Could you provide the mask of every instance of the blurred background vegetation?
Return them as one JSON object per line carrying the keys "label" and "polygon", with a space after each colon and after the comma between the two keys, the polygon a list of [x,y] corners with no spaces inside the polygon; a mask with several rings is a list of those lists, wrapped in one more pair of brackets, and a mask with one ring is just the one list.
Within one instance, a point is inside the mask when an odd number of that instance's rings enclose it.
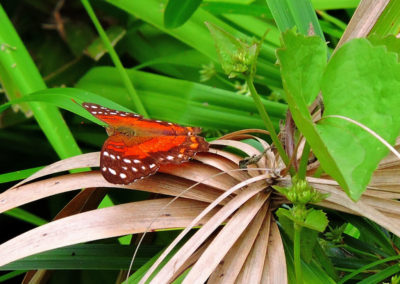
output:
{"label": "blurred background vegetation", "polygon": [[[250,43],[268,31],[268,35],[263,43],[257,65],[256,87],[277,129],[280,121],[284,119],[287,109],[274,50],[280,45],[280,33],[265,0],[192,1],[192,10],[196,12],[191,16],[190,7],[182,14],[177,13],[178,8],[166,10],[167,1],[148,0],[144,1],[109,1],[91,1],[96,14],[114,47],[150,117],[189,125],[202,126],[206,138],[213,138],[234,130],[249,128],[264,128],[242,77],[227,78],[219,65],[213,40],[204,23],[209,22]],[[89,91],[136,111],[134,100],[126,91],[122,81],[81,2],[76,0],[2,0],[0,4],[0,43],[2,52],[26,48],[34,62],[27,56],[14,59],[19,63],[7,65],[0,57],[1,103],[48,88],[73,87],[83,94]],[[0,114],[0,171],[1,191],[12,185],[14,180],[28,176],[36,168],[82,152],[98,151],[106,137],[104,129],[73,113],[62,110],[65,126],[58,116],[50,115],[54,110],[45,109],[39,104],[34,106],[23,104]],[[341,273],[336,270],[340,266],[344,272],[375,260],[375,255],[386,256],[393,253],[383,231],[377,226],[360,218],[336,213],[329,215],[331,231],[320,239],[322,246],[333,253],[332,262],[336,267],[328,267],[333,278]],[[67,193],[25,205],[22,212],[17,210],[0,215],[0,223],[3,228],[0,241],[3,242],[27,230],[51,220],[75,194]],[[319,24],[329,47],[333,49],[341,37],[359,1],[355,0],[312,0],[312,4],[318,16]],[[103,253],[90,259],[96,270],[58,270],[50,281],[56,283],[113,283],[118,273],[117,268],[101,264],[99,260],[105,258],[106,250],[96,248]],[[154,234],[154,247],[144,251],[144,260],[135,264],[136,268],[149,259],[174,237],[174,231]],[[112,200],[117,203],[148,198],[146,193],[119,191],[109,193]],[[356,240],[357,232],[342,235],[350,218],[353,225],[358,223],[358,229],[370,232],[373,240]],[[338,249],[336,244],[342,244],[357,254],[357,261],[344,259],[345,252]],[[124,250],[119,257],[124,257],[123,268],[133,252]],[[19,78],[26,86],[22,87],[12,73],[16,68],[20,71]],[[21,276],[14,278],[9,273],[0,280],[6,281],[21,280]],[[98,243],[117,243],[116,239],[103,241]],[[38,118],[38,114],[48,113],[47,117]],[[8,21],[12,23],[15,30],[8,28]],[[19,43],[15,38],[17,33],[23,43]],[[40,76],[34,71],[37,66]],[[66,269],[74,264],[65,264]]]}

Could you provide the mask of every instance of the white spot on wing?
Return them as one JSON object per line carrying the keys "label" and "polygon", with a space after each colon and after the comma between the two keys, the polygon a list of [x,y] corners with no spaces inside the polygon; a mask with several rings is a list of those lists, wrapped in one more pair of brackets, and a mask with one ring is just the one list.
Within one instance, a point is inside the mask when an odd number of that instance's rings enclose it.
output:
{"label": "white spot on wing", "polygon": [[146,167],[144,166],[140,167],[144,170],[146,170]]}
{"label": "white spot on wing", "polygon": [[103,112],[101,111],[99,111],[98,114],[103,114]]}
{"label": "white spot on wing", "polygon": [[125,158],[122,160],[126,163],[130,164],[131,162],[131,160]]}
{"label": "white spot on wing", "polygon": [[122,169],[127,170],[127,167],[126,166],[122,166]]}
{"label": "white spot on wing", "polygon": [[116,171],[114,169],[110,168],[108,168],[108,169],[111,174],[116,175]]}
{"label": "white spot on wing", "polygon": [[116,112],[110,112],[111,115],[116,115]]}
{"label": "white spot on wing", "polygon": [[110,154],[110,157],[114,160],[117,158],[112,154]]}
{"label": "white spot on wing", "polygon": [[118,155],[117,154],[117,159],[120,160],[120,156]]}
{"label": "white spot on wing", "polygon": [[134,159],[133,162],[137,164],[141,163],[141,161],[136,159]]}
{"label": "white spot on wing", "polygon": [[150,166],[150,170],[151,169],[155,167],[157,165],[153,164],[150,164],[149,168]]}
{"label": "white spot on wing", "polygon": [[103,167],[102,170],[102,171],[106,171],[107,169],[107,167]]}
{"label": "white spot on wing", "polygon": [[91,108],[95,109],[99,108],[97,106],[93,105],[91,105]]}
{"label": "white spot on wing", "polygon": [[137,168],[133,167],[131,167],[134,172],[137,172],[138,171]]}
{"label": "white spot on wing", "polygon": [[103,156],[109,156],[109,153],[106,151],[104,151],[103,154]]}
{"label": "white spot on wing", "polygon": [[95,115],[96,114],[98,113],[95,111],[90,112]]}
{"label": "white spot on wing", "polygon": [[120,177],[123,179],[124,179],[128,176],[126,174],[122,173],[120,173]]}
{"label": "white spot on wing", "polygon": [[174,158],[174,157],[170,155],[168,156],[167,157],[168,160],[173,160]]}
{"label": "white spot on wing", "polygon": [[183,157],[183,154],[179,154],[178,157],[181,158]]}

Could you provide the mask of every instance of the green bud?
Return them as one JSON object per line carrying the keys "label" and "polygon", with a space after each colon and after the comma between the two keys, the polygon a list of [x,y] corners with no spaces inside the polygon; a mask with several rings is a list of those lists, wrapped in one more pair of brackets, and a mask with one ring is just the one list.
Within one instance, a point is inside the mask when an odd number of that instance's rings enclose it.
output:
{"label": "green bud", "polygon": [[250,46],[246,43],[236,38],[232,35],[220,28],[210,23],[206,23],[207,26],[214,40],[221,65],[228,77],[232,78],[239,74],[246,73],[250,72],[257,55],[257,44],[253,44]]}
{"label": "green bud", "polygon": [[203,64],[202,67],[203,68],[199,71],[200,75],[200,82],[205,82],[209,80],[216,75],[216,72],[215,67],[213,62],[209,62],[211,63],[207,65]]}

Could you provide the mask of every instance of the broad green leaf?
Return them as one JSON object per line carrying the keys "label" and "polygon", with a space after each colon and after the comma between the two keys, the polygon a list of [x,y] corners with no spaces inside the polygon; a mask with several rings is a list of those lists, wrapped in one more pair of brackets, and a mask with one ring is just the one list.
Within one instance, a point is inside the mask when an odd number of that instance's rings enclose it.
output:
{"label": "broad green leaf", "polygon": [[[339,115],[350,118],[370,128],[391,144],[393,144],[400,131],[400,116],[398,115],[400,106],[400,65],[397,61],[397,55],[389,52],[382,46],[374,47],[365,39],[355,39],[341,47],[330,60],[323,77],[321,85],[325,108],[323,118],[317,125],[318,132],[341,171],[345,181],[341,185],[354,200],[358,199],[366,188],[373,172],[382,158],[388,153],[388,149],[372,135],[359,127],[344,120],[326,117],[330,115]],[[326,162],[321,160],[321,165],[326,169]]]}
{"label": "broad green leaf", "polygon": [[[342,185],[346,183],[338,166],[328,150],[324,142],[318,133],[315,125],[312,121],[308,108],[307,101],[311,101],[311,98],[315,97],[319,91],[319,81],[324,70],[325,65],[320,64],[315,66],[310,63],[317,62],[322,62],[322,57],[325,53],[319,49],[326,45],[317,36],[310,39],[302,35],[296,35],[290,30],[282,35],[282,48],[277,51],[277,55],[280,65],[283,83],[289,108],[297,127],[306,138],[313,151],[324,166],[324,170],[337,180]],[[302,76],[308,73],[314,80],[307,88],[305,82],[310,80],[306,77]],[[318,87],[311,86],[312,83],[318,85]],[[295,64],[300,61],[303,64]],[[297,52],[301,50],[304,52]]]}
{"label": "broad green leaf", "polygon": [[[388,150],[375,138],[361,128],[342,119],[329,117],[329,115],[339,115],[347,117],[365,125],[376,132],[390,143],[394,142],[400,130],[400,118],[397,114],[400,106],[400,66],[397,61],[397,55],[388,51],[383,47],[374,47],[365,39],[356,39],[346,44],[336,52],[327,66],[320,83],[325,107],[323,118],[317,125],[313,124],[307,108],[307,91],[320,89],[315,87],[305,87],[298,73],[316,72],[314,61],[322,55],[318,52],[312,53],[315,47],[306,45],[307,39],[302,36],[294,36],[291,31],[283,35],[284,48],[278,51],[278,55],[289,107],[298,128],[307,139],[325,171],[338,181],[341,186],[353,200],[357,200],[365,189],[380,160],[387,154]],[[319,85],[319,76],[315,75],[314,84]],[[302,54],[296,51],[302,47],[298,44],[305,46]],[[296,66],[291,62],[302,62]],[[308,54],[309,58],[305,60],[304,54]]]}
{"label": "broad green leaf", "polygon": [[310,209],[308,212],[306,219],[304,222],[303,226],[319,232],[323,232],[326,228],[329,222],[327,218],[325,213],[321,210]]}
{"label": "broad green leaf", "polygon": [[368,36],[368,40],[375,46],[377,46],[382,45],[386,47],[389,52],[393,52],[397,53],[398,57],[400,56],[400,39],[393,35],[388,35],[390,36],[383,37],[376,34],[371,34],[373,35]]}
{"label": "broad green leaf", "polygon": [[202,0],[169,0],[164,13],[164,24],[166,28],[176,28],[184,24],[191,16],[196,10],[202,2]]}
{"label": "broad green leaf", "polygon": [[277,51],[278,58],[281,65],[283,80],[285,84],[293,93],[295,101],[303,115],[307,117],[308,116],[308,109],[304,108],[305,105],[310,105],[314,100],[318,94],[320,89],[320,82],[326,65],[327,57],[327,52],[326,45],[321,38],[315,36],[309,37],[310,36],[296,35],[293,31],[284,32],[282,40],[284,48]]}

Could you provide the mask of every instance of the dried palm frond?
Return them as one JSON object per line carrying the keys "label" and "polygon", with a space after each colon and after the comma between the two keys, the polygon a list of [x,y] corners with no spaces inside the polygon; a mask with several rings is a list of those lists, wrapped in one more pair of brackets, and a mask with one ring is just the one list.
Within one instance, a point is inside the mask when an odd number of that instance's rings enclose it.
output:
{"label": "dried palm frond", "polygon": [[[186,227],[149,270],[142,282],[155,271],[156,267],[193,226],[201,227],[158,272],[153,278],[152,283],[169,283],[191,267],[184,283],[200,282],[217,283],[225,282],[252,283],[262,282],[287,283],[286,263],[282,240],[272,213],[281,203],[289,203],[284,197],[272,189],[271,185],[290,186],[290,176],[281,176],[285,171],[281,160],[267,142],[250,133],[267,133],[261,130],[247,130],[233,133],[211,143],[210,152],[198,154],[194,160],[180,165],[162,167],[156,175],[135,182],[127,186],[111,184],[105,181],[99,171],[70,174],[33,181],[39,177],[76,168],[98,167],[99,153],[91,153],[63,160],[47,167],[28,179],[0,194],[0,212],[43,198],[64,192],[85,188],[68,204],[54,221],[24,233],[0,245],[0,266],[33,254],[69,245],[122,235],[144,233],[151,230]],[[327,177],[319,178],[307,177],[310,185],[324,193],[331,194],[319,206],[367,217],[400,237],[399,215],[399,184],[396,172],[400,165],[390,154],[381,163],[363,197],[356,203],[349,199],[336,182]],[[170,198],[161,198],[118,205],[102,209],[95,209],[104,194],[103,188],[109,187],[146,191],[179,198],[172,203]],[[238,169],[242,156],[227,151],[226,146],[243,152],[248,158],[263,155],[245,170]],[[241,141],[243,139],[253,139],[266,150],[258,149]],[[395,147],[400,148],[400,143]]]}

